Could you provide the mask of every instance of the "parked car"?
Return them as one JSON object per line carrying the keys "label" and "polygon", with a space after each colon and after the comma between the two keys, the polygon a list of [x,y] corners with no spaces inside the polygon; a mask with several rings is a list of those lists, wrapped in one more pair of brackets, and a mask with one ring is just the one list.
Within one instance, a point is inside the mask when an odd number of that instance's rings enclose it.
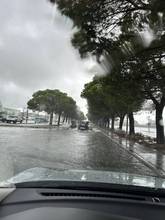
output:
{"label": "parked car", "polygon": [[48,123],[48,120],[45,118],[35,118],[35,123],[39,124],[42,123]]}
{"label": "parked car", "polygon": [[17,122],[21,124],[22,124],[23,120],[23,118],[21,117],[17,117]]}
{"label": "parked car", "polygon": [[11,123],[16,124],[17,122],[22,123],[22,118],[14,115],[9,115],[5,117],[2,119],[2,122]]}
{"label": "parked car", "polygon": [[78,129],[81,130],[89,130],[89,121],[81,121],[78,126]]}
{"label": "parked car", "polygon": [[0,116],[0,122],[2,122],[3,118],[3,116]]}
{"label": "parked car", "polygon": [[17,122],[17,116],[12,115],[14,116],[11,115],[6,117],[6,122],[8,123],[12,123],[16,124]]}
{"label": "parked car", "polygon": [[2,117],[1,120],[1,122],[6,122],[6,117]]}

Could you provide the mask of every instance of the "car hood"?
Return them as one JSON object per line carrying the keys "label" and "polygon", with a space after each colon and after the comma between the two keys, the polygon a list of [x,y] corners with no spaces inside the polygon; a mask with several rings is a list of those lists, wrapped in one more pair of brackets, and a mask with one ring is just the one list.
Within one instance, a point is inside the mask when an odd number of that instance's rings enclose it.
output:
{"label": "car hood", "polygon": [[1,187],[10,186],[14,186],[15,184],[22,183],[30,182],[45,181],[62,181],[87,182],[102,183],[121,184],[125,185],[138,186],[156,188],[161,188],[165,189],[165,179],[149,176],[144,176],[125,173],[115,172],[104,171],[84,170],[56,170],[48,168],[44,168],[36,167],[37,168],[32,168],[24,171],[4,182],[1,182],[0,185]]}

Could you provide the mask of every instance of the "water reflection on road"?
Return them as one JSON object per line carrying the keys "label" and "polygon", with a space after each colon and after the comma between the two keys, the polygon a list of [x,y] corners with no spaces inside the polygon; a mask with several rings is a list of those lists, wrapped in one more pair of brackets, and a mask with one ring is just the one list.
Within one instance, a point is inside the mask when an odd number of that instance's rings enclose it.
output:
{"label": "water reflection on road", "polygon": [[95,129],[91,131],[79,131],[76,129],[73,130],[68,128],[44,129],[1,127],[0,130],[1,133],[0,138],[0,148],[1,152],[0,157],[0,161],[1,165],[0,170],[0,180],[8,178],[26,169],[36,167],[47,167],[55,169],[88,169],[114,171],[138,174],[147,175],[155,175],[155,173],[126,151],[113,143],[109,138],[104,136],[99,130]]}

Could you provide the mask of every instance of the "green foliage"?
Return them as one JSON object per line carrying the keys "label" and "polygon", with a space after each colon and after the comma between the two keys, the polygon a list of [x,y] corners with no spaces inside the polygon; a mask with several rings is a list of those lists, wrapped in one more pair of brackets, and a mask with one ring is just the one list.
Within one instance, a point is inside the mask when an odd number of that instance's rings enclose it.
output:
{"label": "green foliage", "polygon": [[[107,73],[111,75],[103,80],[108,82],[108,86],[104,81],[103,85],[95,81],[86,85],[82,95],[83,97],[87,98],[90,111],[90,115],[94,115],[99,118],[102,115],[110,115],[117,112],[119,109],[125,111],[125,106],[131,111],[136,111],[141,105],[144,99],[149,99],[153,101],[157,114],[157,139],[158,143],[164,143],[164,137],[163,130],[160,125],[160,120],[162,120],[162,112],[165,105],[165,31],[165,7],[164,0],[150,0],[146,1],[138,0],[65,0],[49,0],[53,3],[56,3],[62,14],[70,18],[77,29],[73,36],[72,41],[73,46],[79,50],[81,57],[85,57],[89,54],[95,55],[100,63],[102,62],[100,57],[104,57],[104,61],[108,63],[111,68],[107,69]],[[144,33],[148,31],[146,34],[150,33],[151,41],[144,39]]]}
{"label": "green foliage", "polygon": [[[138,89],[141,88],[141,91],[146,94],[146,99],[150,99],[156,103],[155,100],[160,104],[162,96],[165,96],[164,92],[165,78],[164,70],[165,68],[163,62],[165,55],[165,35],[164,31],[165,25],[165,16],[163,16],[165,9],[163,0],[148,0],[147,2],[139,0],[120,0],[116,2],[116,0],[70,0],[51,0],[52,3],[56,3],[61,13],[69,17],[78,29],[74,34],[72,39],[72,43],[79,51],[82,58],[90,53],[97,56],[98,60],[101,55],[105,56],[106,61],[111,64],[110,66],[114,68],[119,67],[121,76],[123,79],[123,73],[122,69],[124,69],[125,78],[127,79],[128,74],[126,73],[127,69],[131,70],[132,78],[129,85],[132,85],[132,80],[139,82]],[[155,39],[150,45],[144,45],[144,41],[139,33],[147,29],[152,31]],[[111,70],[107,70],[109,73]]]}
{"label": "green foliage", "polygon": [[48,89],[46,90],[40,90],[34,93],[32,97],[33,98],[29,100],[27,104],[29,109],[40,111],[44,111],[48,113],[49,114],[53,113],[58,114],[62,114],[68,117],[75,118],[77,117],[77,109],[76,102],[70,97],[65,93],[61,92],[58,90],[52,90]]}
{"label": "green foliage", "polygon": [[124,80],[123,78],[119,78],[120,75],[116,75],[116,77],[114,77],[115,73],[114,75],[108,75],[104,77],[100,78],[94,78],[92,82],[86,84],[81,96],[87,99],[89,107],[89,114],[91,118],[98,119],[103,118],[120,117],[120,115],[123,115],[128,114],[132,112],[138,111],[141,107],[144,101],[144,98],[135,85],[135,82],[132,82],[131,88],[130,85],[130,81],[128,80]]}
{"label": "green foliage", "polygon": [[75,34],[72,41],[75,46],[79,49],[81,55],[90,52],[94,54],[101,55],[105,51],[110,51],[109,45],[113,46],[114,41],[118,41],[121,34],[127,30],[131,30],[126,35],[127,39],[141,31],[145,30],[147,26],[154,30],[155,34],[158,34],[160,25],[164,24],[164,17],[161,23],[159,17],[158,12],[164,13],[165,9],[163,0],[150,0],[146,2],[145,1],[137,0],[96,0],[49,0],[53,3],[57,3],[58,7],[62,14],[68,16],[73,22],[76,27],[78,27],[78,31]]}

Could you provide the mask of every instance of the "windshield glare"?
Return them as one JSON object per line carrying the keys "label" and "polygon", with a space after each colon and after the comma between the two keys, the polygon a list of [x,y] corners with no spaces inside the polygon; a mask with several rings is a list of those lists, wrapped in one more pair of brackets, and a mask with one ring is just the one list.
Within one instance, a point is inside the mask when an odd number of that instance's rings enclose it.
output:
{"label": "windshield glare", "polygon": [[0,89],[0,185],[8,183],[62,180],[99,183],[98,182],[159,188],[165,188],[165,139],[164,135],[165,77],[165,8],[162,0],[135,1],[121,0],[117,1],[113,0],[68,0],[14,0],[10,2],[0,0],[0,25],[1,29],[0,40]]}

